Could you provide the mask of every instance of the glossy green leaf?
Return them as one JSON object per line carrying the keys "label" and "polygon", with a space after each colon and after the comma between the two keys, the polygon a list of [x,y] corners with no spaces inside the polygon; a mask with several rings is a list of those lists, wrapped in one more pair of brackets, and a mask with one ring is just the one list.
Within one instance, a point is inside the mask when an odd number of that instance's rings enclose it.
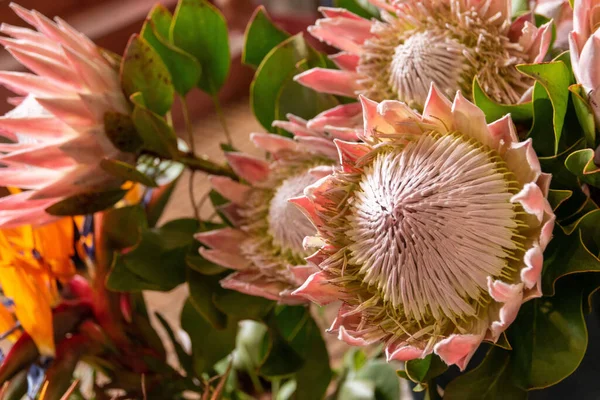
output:
{"label": "glossy green leaf", "polygon": [[[143,231],[139,242],[136,247],[123,254],[118,254],[108,282],[111,289],[116,290],[112,285],[118,283],[120,291],[135,292],[142,290],[150,290],[145,287],[151,284],[152,290],[169,291],[186,281],[186,273],[187,267],[185,258],[194,240],[192,235],[198,230],[198,222],[193,219],[173,220],[159,228]],[[130,282],[124,278],[132,278],[132,274],[141,278],[141,284]],[[124,286],[129,283],[133,283],[131,287]]]}
{"label": "glossy green leaf", "polygon": [[473,80],[473,100],[476,105],[484,111],[488,123],[494,122],[508,114],[510,114],[514,122],[522,122],[531,120],[533,117],[533,104],[530,102],[519,104],[508,105],[499,103],[492,99],[484,92],[476,78]]}
{"label": "glossy green leaf", "polygon": [[150,13],[141,30],[141,35],[155,50],[160,56],[167,67],[170,73],[174,88],[180,95],[184,96],[193,88],[198,84],[201,74],[201,67],[198,61],[192,56],[169,42],[169,32],[172,21],[172,16],[168,9],[158,3]]}
{"label": "glossy green leaf", "polygon": [[511,353],[496,346],[492,346],[487,354],[485,358],[479,366],[455,379],[446,386],[444,393],[444,400],[514,400],[527,399],[527,392],[517,387],[512,380],[511,361]]}
{"label": "glossy green leaf", "polygon": [[177,137],[174,131],[163,118],[149,110],[139,106],[135,106],[132,117],[136,129],[143,141],[143,148],[149,152],[161,157],[168,158],[174,158],[178,155]]}
{"label": "glossy green leaf", "polygon": [[511,354],[514,377],[518,382],[520,387],[527,389],[539,389],[548,387],[561,381],[574,372],[583,358],[587,347],[587,331],[582,310],[582,292],[564,284],[554,297],[537,299],[523,304],[517,318],[510,328],[508,334],[514,349]]}
{"label": "glossy green leaf", "polygon": [[588,213],[571,226],[564,228],[559,225],[554,230],[554,237],[544,256],[544,267],[542,277],[543,293],[547,295],[554,295],[556,283],[561,277],[577,273],[594,272],[600,272],[600,258],[598,258],[600,235],[600,209]]}
{"label": "glossy green leaf", "polygon": [[[566,64],[562,61],[553,61],[548,63],[518,65],[518,70],[536,80],[533,94],[534,114],[534,124],[530,133],[537,151],[546,156],[558,153],[561,136],[568,104],[569,96],[568,88],[571,83],[572,74]],[[550,132],[554,132],[553,136],[549,136],[547,124],[551,121],[548,115],[552,115]]]}
{"label": "glossy green leaf", "polygon": [[121,82],[124,92],[128,96],[138,92],[142,93],[145,103],[150,110],[160,115],[164,115],[170,109],[173,102],[174,90],[169,71],[159,55],[145,39],[136,34],[131,37],[126,49],[121,66]]}
{"label": "glossy green leaf", "polygon": [[277,45],[287,39],[290,35],[275,25],[265,10],[264,6],[259,6],[255,11],[246,29],[244,47],[242,55],[242,62],[247,65],[257,68],[268,53]]}
{"label": "glossy green leaf", "polygon": [[237,329],[238,325],[236,321],[229,320],[225,329],[221,330],[214,329],[209,322],[205,320],[189,300],[184,305],[181,315],[181,326],[188,334],[190,338],[192,346],[192,353],[194,369],[199,376],[203,373],[207,372],[213,367],[215,363],[224,358],[234,350],[236,341]]}
{"label": "glossy green leaf", "polygon": [[115,177],[128,181],[140,183],[145,186],[152,187],[157,187],[157,183],[140,171],[134,166],[121,161],[110,159],[103,159],[100,163],[101,168],[106,172]]}
{"label": "glossy green leaf", "polygon": [[47,208],[46,212],[52,215],[61,216],[88,215],[104,210],[112,206],[124,197],[128,190],[116,189],[106,191],[98,192],[83,193],[71,196],[56,203]]}
{"label": "glossy green leaf", "polygon": [[104,130],[108,138],[115,147],[116,148],[124,152],[135,153],[140,150],[143,144],[142,138],[140,137],[130,116],[115,112],[107,112],[104,116]]}
{"label": "glossy green leaf", "polygon": [[584,150],[579,150],[572,153],[568,156],[565,162],[566,168],[576,176],[580,182],[596,187],[600,187],[600,168],[595,164],[594,159],[595,153],[593,149],[582,149]]}
{"label": "glossy green leaf", "polygon": [[569,190],[553,190],[551,189],[548,194],[548,200],[554,212],[566,201],[573,196],[573,192]]}
{"label": "glossy green leaf", "polygon": [[280,120],[287,120],[287,114],[292,114],[305,119],[309,119],[326,110],[333,108],[339,104],[334,96],[317,92],[291,80],[284,83],[277,95],[275,110],[275,119]]}
{"label": "glossy green leaf", "polygon": [[376,7],[367,0],[333,0],[336,7],[344,8],[364,18],[368,19],[375,18],[379,18],[379,11],[377,7]]}
{"label": "glossy green leaf", "polygon": [[[269,131],[273,131],[272,122],[280,116],[277,112],[278,104],[281,99],[282,88],[289,82],[292,82],[293,76],[300,72],[297,67],[300,62],[309,58],[313,59],[320,60],[319,56],[310,48],[300,33],[285,40],[271,50],[265,57],[259,66],[255,74],[250,90],[251,104],[254,114],[263,127]],[[296,99],[289,99],[290,102]]]}
{"label": "glossy green leaf", "polygon": [[376,400],[396,400],[400,398],[400,385],[395,370],[392,365],[383,360],[375,360],[371,359],[352,377],[355,379],[372,382],[374,385]]}
{"label": "glossy green leaf", "polygon": [[250,319],[259,321],[265,318],[275,305],[275,302],[261,297],[247,295],[236,291],[228,290],[218,292],[214,294],[214,302],[217,308],[226,314],[237,319]]}
{"label": "glossy green leaf", "polygon": [[227,25],[223,16],[217,8],[205,0],[180,0],[176,9],[170,32],[170,39],[176,46],[194,57],[201,64],[202,72],[198,85],[200,89],[212,95],[216,95],[225,82],[229,72],[231,62],[230,57]]}
{"label": "glossy green leaf", "polygon": [[575,110],[580,124],[583,130],[587,145],[589,147],[595,148],[597,143],[595,121],[594,114],[587,100],[587,96],[582,86],[583,85],[571,85],[569,89],[571,93]]}
{"label": "glossy green leaf", "polygon": [[123,250],[137,245],[141,238],[141,232],[148,227],[144,210],[140,205],[133,205],[109,210],[104,213],[102,222],[101,231],[102,240],[113,250]]}
{"label": "glossy green leaf", "polygon": [[220,276],[209,276],[203,275],[189,268],[187,270],[187,279],[190,295],[190,300],[196,309],[203,317],[207,321],[216,329],[222,329],[226,326],[227,320],[227,316],[216,307],[213,298],[216,294],[225,290],[220,286],[219,281],[223,278]]}
{"label": "glossy green leaf", "polygon": [[438,376],[447,370],[448,366],[436,355],[429,355],[423,359],[417,359],[406,362],[405,367],[405,371],[408,378],[414,382],[425,385],[432,379]]}

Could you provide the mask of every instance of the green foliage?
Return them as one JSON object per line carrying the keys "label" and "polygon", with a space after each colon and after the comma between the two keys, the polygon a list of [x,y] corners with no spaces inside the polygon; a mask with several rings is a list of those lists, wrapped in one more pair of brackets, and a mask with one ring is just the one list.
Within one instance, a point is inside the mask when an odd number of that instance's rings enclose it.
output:
{"label": "green foliage", "polygon": [[493,122],[503,117],[509,113],[514,122],[530,121],[533,117],[533,111],[532,102],[528,102],[519,104],[502,104],[495,101],[488,97],[481,87],[477,79],[474,79],[473,84],[473,100],[476,105],[483,110],[486,116],[486,121],[489,123]]}
{"label": "green foliage", "polygon": [[242,55],[242,62],[247,65],[257,68],[268,53],[277,45],[287,39],[290,35],[276,26],[270,18],[265,10],[264,6],[259,6],[255,11],[246,29],[244,47]]}
{"label": "green foliage", "polygon": [[219,282],[222,276],[206,276],[189,268],[187,270],[187,281],[189,288],[190,296],[189,300],[194,306],[199,314],[216,329],[223,329],[227,323],[227,318],[226,314],[219,310],[216,306],[213,300],[217,293],[225,290],[221,288]]}
{"label": "green foliage", "polygon": [[379,18],[379,11],[377,7],[372,4],[367,0],[335,0],[334,3],[336,7],[344,8],[364,18],[370,19],[373,18]]}
{"label": "green foliage", "polygon": [[148,109],[136,104],[132,115],[132,119],[138,133],[143,141],[143,148],[147,151],[158,156],[169,159],[176,158],[178,154],[177,141],[177,136],[173,130],[162,117]]}
{"label": "green foliage", "polygon": [[179,364],[186,372],[187,376],[193,376],[194,372],[193,367],[193,361],[192,356],[187,353],[175,335],[172,328],[166,320],[160,313],[156,312],[155,314],[158,320],[163,328],[167,334],[172,344],[178,359]]}
{"label": "green foliage", "polygon": [[92,214],[103,210],[110,207],[126,196],[127,190],[118,189],[106,190],[108,191],[82,193],[68,197],[48,207],[45,211],[51,215],[62,216],[68,216]]}
{"label": "green foliage", "polygon": [[302,35],[298,34],[287,39],[276,46],[264,57],[255,74],[250,90],[251,104],[254,114],[263,127],[268,130],[273,131],[272,123],[276,120],[285,119],[286,113],[293,113],[304,118],[309,118],[338,104],[334,96],[315,92],[294,82],[293,77],[297,74],[309,68],[326,66],[324,58],[307,44]]}
{"label": "green foliage", "polygon": [[216,95],[223,85],[228,75],[230,67],[229,39],[226,22],[220,11],[206,0],[180,0],[176,9],[172,24],[170,28],[170,39],[176,46],[194,57],[202,67],[202,73],[198,82],[198,88],[212,95]]}
{"label": "green foliage", "polygon": [[445,388],[444,395],[444,400],[497,400],[501,399],[512,400],[526,399],[527,395],[526,391],[516,386],[512,379],[512,374],[510,362],[511,356],[509,352],[493,345],[490,349],[486,357],[478,367],[460,376],[454,380]]}
{"label": "green foliage", "polygon": [[188,300],[184,306],[181,315],[181,326],[187,332],[190,337],[192,346],[192,355],[194,370],[198,376],[210,371],[216,362],[227,356],[235,348],[235,344],[237,331],[237,321],[232,320],[228,320],[226,327],[220,330],[216,329],[199,314],[195,306]]}
{"label": "green foliage", "polygon": [[410,380],[418,384],[415,390],[418,391],[426,389],[429,382],[447,370],[448,366],[436,355],[429,355],[422,359],[417,359],[406,362],[404,371],[398,371],[398,375]]}
{"label": "green foliage", "polygon": [[168,9],[158,3],[150,12],[141,30],[141,35],[155,50],[159,54],[169,71],[175,89],[180,95],[184,96],[193,88],[198,84],[201,74],[201,67],[198,61],[189,54],[178,48],[174,44],[169,41],[169,37],[172,23],[172,16]]}
{"label": "green foliage", "polygon": [[155,49],[143,38],[136,34],[132,36],[128,44],[122,61],[120,74],[122,87],[126,95],[130,96],[138,92],[141,92],[146,105],[153,112],[163,116],[170,109],[173,101],[174,89],[171,80],[171,76],[167,67]]}
{"label": "green foliage", "polygon": [[600,169],[594,162],[594,157],[595,151],[592,149],[585,149],[572,152],[565,161],[566,168],[578,178],[581,184],[587,184],[596,187],[600,187]]}
{"label": "green foliage", "polygon": [[100,164],[102,169],[112,175],[125,181],[137,182],[150,187],[158,187],[157,183],[134,166],[121,161],[109,159],[103,159]]}
{"label": "green foliage", "polygon": [[143,146],[143,140],[138,134],[130,116],[115,112],[107,112],[104,116],[104,130],[108,138],[115,147],[116,148],[124,152],[135,153]]}
{"label": "green foliage", "polygon": [[113,291],[134,292],[145,290],[169,291],[186,281],[186,265],[185,258],[190,248],[194,243],[193,234],[198,230],[199,222],[192,219],[173,220],[159,228],[142,230],[140,240],[135,247],[125,253],[119,254],[115,257],[114,264],[107,282],[107,287]]}
{"label": "green foliage", "polygon": [[595,148],[597,147],[596,129],[593,111],[591,107],[586,100],[587,96],[582,86],[583,85],[571,85],[569,88],[579,122],[583,130],[587,146]]}

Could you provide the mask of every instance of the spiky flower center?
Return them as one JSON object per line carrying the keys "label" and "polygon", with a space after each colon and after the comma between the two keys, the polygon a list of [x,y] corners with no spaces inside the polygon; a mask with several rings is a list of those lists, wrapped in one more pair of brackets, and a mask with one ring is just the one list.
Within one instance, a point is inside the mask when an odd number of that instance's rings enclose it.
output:
{"label": "spiky flower center", "polygon": [[291,198],[297,197],[303,194],[303,190],[308,186],[314,183],[317,179],[308,172],[305,172],[284,180],[276,190],[273,197],[270,202],[268,218],[269,232],[273,238],[274,245],[280,247],[284,251],[288,251],[300,255],[308,255],[304,249],[302,244],[305,237],[315,234],[315,228],[310,221],[299,209],[288,201]]}
{"label": "spiky flower center", "polygon": [[515,237],[518,224],[515,206],[509,201],[513,194],[511,175],[500,157],[492,151],[457,134],[439,136],[428,134],[403,148],[379,154],[364,171],[347,218],[352,228],[347,234],[352,244],[348,246],[351,256],[349,263],[356,265],[364,283],[380,292],[383,301],[395,308],[402,308],[408,319],[420,320],[475,316],[478,304],[487,296],[487,276],[498,277],[508,274],[508,261],[520,246]]}
{"label": "spiky flower center", "polygon": [[287,159],[273,162],[269,179],[258,187],[254,187],[248,197],[246,204],[239,212],[242,219],[241,229],[247,233],[248,237],[241,245],[242,253],[257,267],[272,275],[288,276],[287,265],[305,265],[304,258],[310,254],[303,247],[302,242],[305,236],[314,235],[316,230],[312,224],[294,205],[289,203],[288,199],[301,195],[306,187],[317,181],[316,177],[309,172],[314,166],[329,165],[331,161],[316,157],[312,154],[301,153]]}
{"label": "spiky flower center", "polygon": [[516,103],[531,84],[530,80],[515,69],[516,65],[527,61],[527,57],[518,43],[511,42],[507,35],[511,22],[498,23],[499,15],[485,19],[474,9],[464,9],[463,0],[440,1],[436,0],[420,0],[413,3],[404,3],[396,16],[384,15],[384,21],[374,24],[375,37],[365,42],[358,69],[364,77],[362,94],[374,100],[397,99],[403,101],[416,108],[421,108],[424,104],[432,81],[450,98],[460,89],[468,97],[474,77],[477,77],[483,89],[494,99],[507,103]]}

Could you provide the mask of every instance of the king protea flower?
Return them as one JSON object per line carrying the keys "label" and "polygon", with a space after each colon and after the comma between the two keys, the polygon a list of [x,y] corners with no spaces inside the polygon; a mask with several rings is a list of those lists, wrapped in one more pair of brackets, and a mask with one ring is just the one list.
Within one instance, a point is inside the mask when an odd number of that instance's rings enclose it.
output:
{"label": "king protea flower", "polygon": [[435,83],[449,99],[460,89],[466,97],[470,95],[474,77],[478,79],[481,86],[493,99],[505,103],[516,103],[524,97],[534,82],[514,68],[517,64],[541,62],[545,56],[551,40],[551,23],[536,28],[530,13],[511,22],[511,0],[432,0],[394,1],[370,0],[374,4],[381,7],[382,21],[364,19],[344,9],[321,8],[325,17],[308,29],[313,36],[343,51],[331,57],[341,70],[315,68],[296,76],[297,81],[320,92],[353,97],[360,94],[377,101],[397,99],[422,110],[431,83]]}
{"label": "king protea flower", "polygon": [[[346,125],[355,126],[356,115],[360,116],[360,106],[351,104],[336,107],[308,121],[289,115],[289,121],[277,121],[274,125],[287,130],[295,135],[295,140],[274,134],[254,133],[251,138],[255,145],[271,154],[271,162],[238,152],[225,153],[228,162],[244,184],[225,177],[211,176],[212,187],[231,202],[223,210],[235,227],[215,230],[197,234],[196,238],[211,249],[201,247],[200,254],[206,259],[223,266],[237,271],[220,282],[226,288],[288,304],[296,304],[306,302],[305,298],[290,296],[291,292],[299,287],[315,269],[306,265],[304,258],[310,254],[303,248],[303,238],[316,233],[312,224],[288,199],[302,194],[305,188],[331,172],[337,152],[330,135],[347,140],[356,140],[356,131],[352,128],[342,128]],[[325,127],[334,124],[337,128],[325,134]]]}
{"label": "king protea flower", "polygon": [[577,82],[581,84],[586,93],[589,97],[589,103],[593,110],[597,124],[600,124],[600,92],[598,89],[600,86],[600,69],[598,68],[600,61],[600,26],[600,0],[575,0],[574,7],[574,26],[569,38],[571,60],[573,69]]}
{"label": "king protea flower", "polygon": [[544,250],[551,238],[555,218],[547,200],[550,176],[542,172],[530,139],[519,143],[510,115],[487,126],[483,112],[458,93],[452,105],[442,92],[432,87],[421,116],[403,103],[396,101],[375,102],[362,98],[365,126],[361,144],[335,140],[342,166],[304,191],[304,195],[292,200],[313,221],[319,235],[305,240],[306,247],[320,247],[307,260],[320,268],[294,293],[321,304],[343,300],[338,316],[330,329],[352,346],[384,342],[388,360],[409,360],[436,353],[448,364],[456,364],[463,370],[482,340],[496,341],[515,318],[522,303],[541,294],[541,274]]}
{"label": "king protea flower", "polygon": [[44,211],[47,207],[66,197],[88,191],[119,187],[120,182],[100,169],[99,162],[106,157],[127,161],[134,156],[120,153],[105,135],[103,119],[107,111],[129,114],[127,102],[121,90],[118,74],[90,40],[58,18],[53,22],[35,11],[28,11],[12,3],[11,8],[24,20],[38,31],[2,24],[0,31],[13,37],[0,39],[0,43],[22,64],[34,73],[0,71],[0,83],[20,96],[12,100],[18,106],[0,119],[0,135],[11,142],[0,144],[0,164],[5,165],[0,171],[0,186],[14,186],[27,190],[18,194],[0,199],[0,226],[13,226],[26,223],[40,224],[53,219]]}

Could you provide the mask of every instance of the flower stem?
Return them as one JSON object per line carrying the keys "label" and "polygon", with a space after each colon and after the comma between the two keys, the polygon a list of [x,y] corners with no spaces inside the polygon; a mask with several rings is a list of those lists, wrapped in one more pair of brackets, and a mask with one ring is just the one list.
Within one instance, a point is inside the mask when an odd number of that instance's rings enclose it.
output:
{"label": "flower stem", "polygon": [[232,145],[232,141],[225,117],[222,110],[218,96],[216,94],[212,97],[216,112],[219,118],[220,122],[225,134],[227,142],[231,147]]}
{"label": "flower stem", "polygon": [[237,180],[238,179],[234,172],[229,167],[220,165],[210,160],[205,156],[196,156],[192,154],[184,152],[180,152],[175,160],[183,164],[194,171],[201,171],[209,174],[229,177]]}

